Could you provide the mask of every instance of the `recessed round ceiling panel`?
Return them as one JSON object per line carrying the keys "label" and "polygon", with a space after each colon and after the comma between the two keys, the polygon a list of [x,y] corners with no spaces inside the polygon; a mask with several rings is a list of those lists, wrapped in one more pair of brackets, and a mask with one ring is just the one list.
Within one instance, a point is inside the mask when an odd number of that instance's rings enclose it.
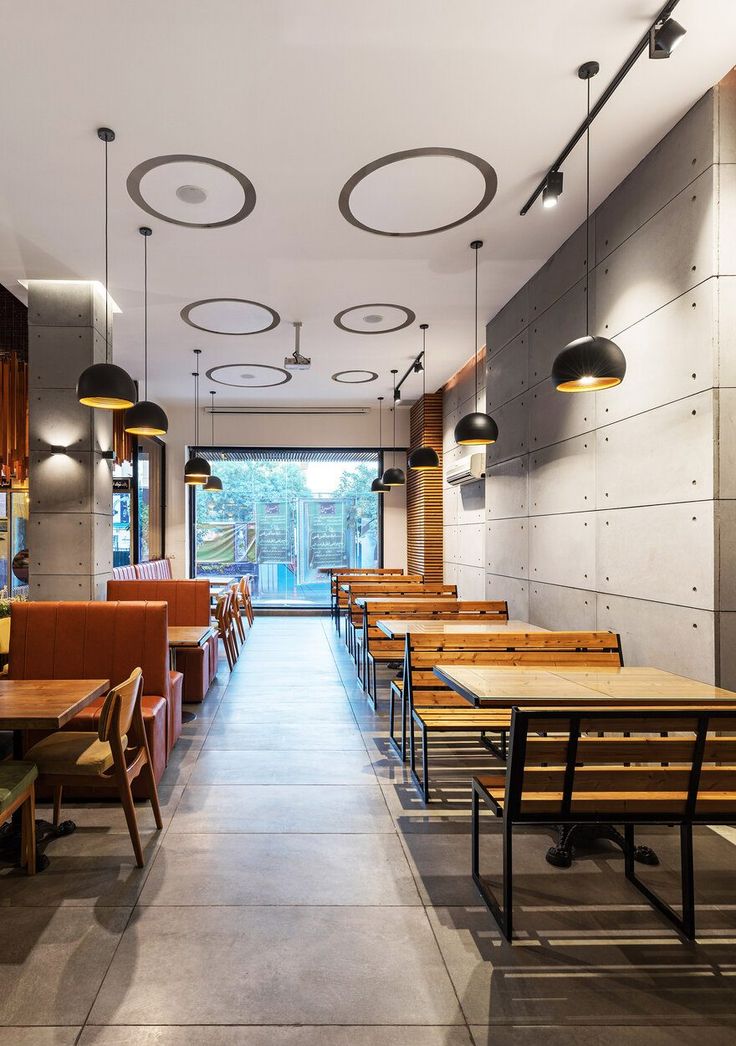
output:
{"label": "recessed round ceiling panel", "polygon": [[389,154],[363,167],[348,180],[340,193],[339,208],[346,220],[364,231],[391,236],[418,236],[440,232],[468,221],[487,207],[497,191],[497,176],[492,166],[474,154],[447,148],[422,148]]}
{"label": "recessed round ceiling panel", "polygon": [[383,334],[399,330],[412,324],[416,317],[414,311],[401,305],[372,303],[351,307],[342,311],[335,316],[333,321],[338,328],[347,332],[362,334]]}
{"label": "recessed round ceiling panel", "polygon": [[378,374],[374,372],[365,370],[348,370],[346,371],[338,372],[332,375],[332,380],[339,383],[368,383],[374,381],[378,378]]}
{"label": "recessed round ceiling panel", "polygon": [[266,305],[251,300],[231,298],[219,298],[215,299],[205,299],[191,303],[181,310],[180,316],[188,325],[207,332],[226,335],[248,335],[262,333],[276,327],[281,320],[277,312]]}
{"label": "recessed round ceiling panel", "polygon": [[133,169],[127,178],[127,190],[134,202],[148,213],[164,221],[189,227],[213,228],[234,224],[248,216],[255,207],[256,195],[253,185],[245,175],[229,165],[215,159],[187,154],[176,154],[150,158]]}
{"label": "recessed round ceiling panel", "polygon": [[222,365],[211,368],[206,372],[206,377],[212,381],[229,387],[242,388],[266,388],[284,384],[292,380],[292,374],[281,368],[268,365],[248,363]]}

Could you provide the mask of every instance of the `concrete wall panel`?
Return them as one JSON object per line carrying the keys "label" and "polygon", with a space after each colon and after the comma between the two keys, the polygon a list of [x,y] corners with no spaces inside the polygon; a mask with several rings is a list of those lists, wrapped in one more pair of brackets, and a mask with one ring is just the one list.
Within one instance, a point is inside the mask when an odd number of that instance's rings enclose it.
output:
{"label": "concrete wall panel", "polygon": [[484,567],[484,539],[485,523],[464,523],[456,528],[456,552],[455,559],[459,564],[476,568]]}
{"label": "concrete wall panel", "polygon": [[[586,276],[585,226],[581,225],[562,245],[532,278],[529,282],[530,307],[532,320],[537,318],[575,284]],[[594,238],[594,231],[591,227],[591,245]],[[594,249],[591,247],[591,257],[594,257]]]}
{"label": "concrete wall panel", "polygon": [[584,589],[594,587],[596,568],[595,513],[574,513],[534,517],[530,521],[530,580]]}
{"label": "concrete wall panel", "polygon": [[714,517],[712,501],[698,504],[679,504],[617,510],[597,513],[598,564],[597,589],[601,592],[623,594],[641,599],[712,610],[714,606]]}
{"label": "concrete wall panel", "polygon": [[541,515],[564,512],[590,511],[595,505],[596,464],[594,434],[569,440],[562,444],[531,453],[529,459],[529,495],[531,515]]}
{"label": "concrete wall panel", "polygon": [[631,666],[641,665],[654,667],[695,678],[710,683],[714,682],[714,614],[707,611],[625,597],[598,594],[597,628],[616,631],[621,637],[625,664]]}
{"label": "concrete wall panel", "polygon": [[[535,316],[529,332],[530,343],[529,386],[548,380],[557,354],[571,341],[585,334],[585,311],[586,281],[583,279],[565,292],[561,298],[549,307],[546,311]],[[594,307],[594,294],[591,292],[591,307]]]}
{"label": "concrete wall panel", "polygon": [[596,594],[587,590],[582,590],[546,584],[532,583],[530,587],[530,620],[535,624],[555,630],[596,630]]}
{"label": "concrete wall panel", "polygon": [[487,525],[486,532],[486,565],[489,573],[521,578],[528,578],[529,550],[529,522],[527,518],[497,520]]}
{"label": "concrete wall panel", "polygon": [[485,579],[485,600],[508,600],[509,617],[529,622],[529,585],[527,581],[509,577],[487,573]]}
{"label": "concrete wall panel", "polygon": [[566,394],[558,392],[551,381],[547,380],[533,389],[528,395],[530,405],[529,446],[532,452],[552,444],[559,443],[585,433],[592,433],[596,423],[596,408],[595,395]]}
{"label": "concrete wall panel", "polygon": [[529,286],[527,283],[499,312],[486,326],[486,344],[488,348],[489,357],[493,356],[522,331],[530,322]]}
{"label": "concrete wall panel", "polygon": [[489,465],[493,465],[497,463],[526,453],[529,448],[529,396],[525,394],[493,411],[492,415],[498,427],[499,433],[496,443],[488,447],[487,457]]}
{"label": "concrete wall panel", "polygon": [[713,393],[709,391],[599,429],[596,434],[597,480],[596,507],[603,509],[713,499],[713,438],[714,434]]}
{"label": "concrete wall panel", "polygon": [[485,479],[480,479],[472,483],[464,484],[456,488],[458,492],[458,521],[464,523],[483,524],[485,520]]}
{"label": "concrete wall panel", "polygon": [[486,475],[486,515],[489,520],[528,515],[528,491],[529,457],[524,455],[487,468]]}
{"label": "concrete wall panel", "polygon": [[527,347],[528,331],[525,331],[506,346],[490,360],[486,374],[487,408],[491,412],[503,404],[525,391],[528,385],[528,376],[529,356]]}
{"label": "concrete wall panel", "polygon": [[484,599],[485,587],[485,572],[482,566],[475,567],[462,564],[457,566],[457,578],[458,594],[460,599],[470,601],[480,601]]}

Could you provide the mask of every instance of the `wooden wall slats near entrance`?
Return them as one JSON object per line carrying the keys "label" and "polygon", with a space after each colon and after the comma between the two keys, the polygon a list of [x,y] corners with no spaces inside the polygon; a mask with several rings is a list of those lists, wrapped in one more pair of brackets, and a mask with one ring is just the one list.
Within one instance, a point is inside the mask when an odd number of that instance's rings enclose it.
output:
{"label": "wooden wall slats near entrance", "polygon": [[426,395],[418,400],[411,409],[410,420],[410,451],[423,445],[431,447],[438,453],[440,468],[418,471],[407,468],[407,563],[409,572],[422,574],[426,582],[442,582],[443,576],[443,397],[441,392]]}

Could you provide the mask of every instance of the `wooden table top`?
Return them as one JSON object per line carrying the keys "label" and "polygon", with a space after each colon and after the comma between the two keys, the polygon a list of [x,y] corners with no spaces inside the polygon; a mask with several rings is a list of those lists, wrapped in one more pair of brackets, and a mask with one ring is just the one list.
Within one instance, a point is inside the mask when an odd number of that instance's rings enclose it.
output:
{"label": "wooden table top", "polygon": [[106,694],[110,688],[110,681],[106,679],[92,679],[78,680],[68,679],[38,680],[1,678],[0,683],[0,729],[12,730],[31,729],[59,729],[95,699]]}
{"label": "wooden table top", "polygon": [[434,620],[430,618],[382,619],[376,622],[377,627],[390,639],[402,638],[409,634],[433,635],[510,633],[521,634],[532,632],[546,632],[547,630],[524,621],[513,619],[507,621],[499,620],[485,620],[476,616],[468,615],[452,620]]}
{"label": "wooden table top", "polygon": [[435,594],[428,594],[419,590],[416,595],[408,596],[393,596],[389,594],[359,597],[354,600],[354,604],[361,608],[367,604],[393,603],[400,604],[427,603],[432,604],[442,609],[451,609],[458,605],[458,598],[451,596],[446,597]]}
{"label": "wooden table top", "polygon": [[338,572],[343,572],[348,573],[350,568],[346,566],[325,566],[317,568],[317,572],[321,574],[330,574]]}
{"label": "wooden table top", "polygon": [[202,646],[211,635],[213,631],[211,626],[168,626],[168,645],[171,647],[195,647]]}
{"label": "wooden table top", "polygon": [[662,670],[646,667],[600,668],[563,666],[553,669],[440,664],[433,669],[436,675],[471,704],[486,707],[508,707],[514,704],[527,706],[551,704],[560,705],[577,704],[600,705],[660,703],[664,705],[680,704],[695,705],[701,703],[736,704],[736,693]]}

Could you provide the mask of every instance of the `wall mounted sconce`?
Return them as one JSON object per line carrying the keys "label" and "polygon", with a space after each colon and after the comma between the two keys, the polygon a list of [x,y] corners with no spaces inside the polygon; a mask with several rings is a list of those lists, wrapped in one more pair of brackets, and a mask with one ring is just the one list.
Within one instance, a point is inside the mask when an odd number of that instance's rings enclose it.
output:
{"label": "wall mounted sconce", "polygon": [[111,448],[110,450],[102,451],[101,454],[101,458],[104,460],[114,461],[115,457],[115,452]]}
{"label": "wall mounted sconce", "polygon": [[59,454],[64,455],[68,454],[68,450],[66,446],[58,445],[50,445],[49,449],[52,454]]}

